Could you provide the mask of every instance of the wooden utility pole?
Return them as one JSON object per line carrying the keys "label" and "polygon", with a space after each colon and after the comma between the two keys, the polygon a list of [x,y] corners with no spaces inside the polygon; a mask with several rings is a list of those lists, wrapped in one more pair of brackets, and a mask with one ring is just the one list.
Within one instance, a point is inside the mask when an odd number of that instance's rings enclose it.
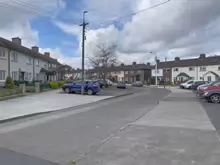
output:
{"label": "wooden utility pole", "polygon": [[84,58],[85,50],[85,38],[86,40],[85,31],[86,27],[88,24],[87,22],[86,24],[85,18],[85,14],[89,12],[85,11],[83,13],[83,23],[79,26],[82,26],[82,84],[81,93],[83,96],[84,92],[84,60],[85,56]]}

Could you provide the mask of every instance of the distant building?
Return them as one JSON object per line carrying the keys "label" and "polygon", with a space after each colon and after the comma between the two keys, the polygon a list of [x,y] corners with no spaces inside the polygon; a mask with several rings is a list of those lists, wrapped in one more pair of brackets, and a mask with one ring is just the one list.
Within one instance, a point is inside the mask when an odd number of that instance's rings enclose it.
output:
{"label": "distant building", "polygon": [[87,77],[90,78],[97,78],[95,79],[103,78],[103,74],[107,75],[106,76],[105,78],[109,79],[115,82],[120,81],[124,81],[128,83],[132,83],[138,81],[144,81],[142,82],[148,81],[151,75],[151,72],[150,65],[142,64],[138,64],[135,62],[133,62],[132,65],[126,65],[122,64],[119,66],[114,66],[108,67],[106,68],[102,67],[91,69],[87,71]]}
{"label": "distant building", "polygon": [[[172,61],[162,62],[158,61],[158,70],[163,70],[162,77],[162,78],[166,78],[166,81],[175,82],[181,82],[190,79],[200,80],[209,81],[215,81],[219,79],[220,75],[220,56],[214,56],[206,57],[206,54],[202,54],[198,57],[200,58],[188,59],[184,59],[182,60],[178,57],[174,58],[176,59]],[[154,73],[155,70],[155,66],[150,67]]]}

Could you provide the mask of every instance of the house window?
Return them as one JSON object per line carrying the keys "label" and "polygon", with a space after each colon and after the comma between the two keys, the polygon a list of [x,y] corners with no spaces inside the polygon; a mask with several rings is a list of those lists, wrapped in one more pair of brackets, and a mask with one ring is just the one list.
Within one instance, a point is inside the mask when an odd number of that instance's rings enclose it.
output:
{"label": "house window", "polygon": [[5,80],[6,71],[2,70],[0,70],[0,80]]}
{"label": "house window", "polygon": [[167,67],[166,72],[170,72],[170,69],[168,68]]}
{"label": "house window", "polygon": [[204,80],[204,78],[202,77],[200,77],[200,80]]}
{"label": "house window", "polygon": [[200,71],[206,71],[206,67],[205,66],[201,66],[200,69]]}
{"label": "house window", "polygon": [[18,56],[17,52],[14,52],[13,50],[11,58],[12,56],[12,59],[10,60],[14,61],[18,61]]}
{"label": "house window", "polygon": [[5,58],[6,57],[5,50],[6,49],[0,48],[0,58]]}
{"label": "house window", "polygon": [[189,67],[189,71],[194,71],[195,69],[195,67]]}
{"label": "house window", "polygon": [[46,69],[48,65],[45,64],[44,67]]}
{"label": "house window", "polygon": [[14,80],[18,80],[18,72],[14,71],[13,73],[12,71],[12,79]]}
{"label": "house window", "polygon": [[125,74],[128,74],[128,71],[125,71]]}
{"label": "house window", "polygon": [[39,59],[37,59],[36,62],[36,66],[39,66]]}
{"label": "house window", "polygon": [[218,66],[218,70],[220,70],[220,66]]}
{"label": "house window", "polygon": [[211,76],[208,76],[207,78],[209,83],[210,82],[212,81]]}
{"label": "house window", "polygon": [[30,57],[28,57],[27,62],[27,64],[31,65],[32,64],[31,60],[32,62],[32,58]]}
{"label": "house window", "polygon": [[32,74],[30,72],[28,75],[28,79],[29,81],[32,80]]}
{"label": "house window", "polygon": [[174,68],[173,71],[175,72],[176,70],[176,72],[180,70],[178,68]]}

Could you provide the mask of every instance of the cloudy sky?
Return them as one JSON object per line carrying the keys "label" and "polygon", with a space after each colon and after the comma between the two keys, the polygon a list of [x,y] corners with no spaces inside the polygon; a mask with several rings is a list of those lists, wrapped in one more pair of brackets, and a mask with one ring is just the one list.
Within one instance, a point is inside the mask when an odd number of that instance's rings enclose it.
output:
{"label": "cloudy sky", "polygon": [[[184,58],[188,58],[195,57],[202,53],[205,53],[210,55],[219,54],[220,50],[220,0],[173,0],[160,6],[118,20],[116,19],[130,14],[156,5],[164,2],[167,0],[0,0],[0,36],[9,39],[12,37],[21,37],[23,45],[29,47],[37,45],[41,48],[41,52],[47,51],[51,52],[52,57],[57,58],[60,62],[71,65],[75,68],[80,67],[81,63],[81,28],[79,25],[82,21],[82,12],[87,10],[88,12],[86,19],[89,24],[86,31],[87,38],[86,43],[86,56],[92,56],[96,51],[97,44],[117,44],[118,48],[117,53],[119,57],[119,61],[128,64],[134,61],[138,63],[143,63],[152,62],[155,55],[148,52],[155,52],[162,62],[166,56],[170,60],[177,56]],[[88,59],[85,66],[89,66]]]}

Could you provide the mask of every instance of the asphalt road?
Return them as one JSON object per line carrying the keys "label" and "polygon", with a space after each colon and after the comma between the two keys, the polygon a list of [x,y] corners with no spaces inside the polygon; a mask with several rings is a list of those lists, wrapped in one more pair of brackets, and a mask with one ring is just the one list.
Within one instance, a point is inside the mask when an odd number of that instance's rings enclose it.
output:
{"label": "asphalt road", "polygon": [[220,136],[220,104],[216,104],[210,103],[202,99],[200,99],[200,101],[202,105],[206,111],[212,123],[216,129],[219,136]]}
{"label": "asphalt road", "polygon": [[52,162],[64,165],[69,163],[74,160],[86,159],[87,155],[95,151],[128,124],[137,120],[148,112],[158,104],[159,100],[162,100],[169,92],[168,90],[147,88],[129,88],[134,94],[107,100],[94,104],[87,105],[82,107],[69,109],[64,112],[57,112],[34,117],[9,123],[0,124],[0,156],[1,164],[8,165],[52,165]]}
{"label": "asphalt road", "polygon": [[[198,100],[206,111],[207,114],[212,123],[216,129],[217,132],[220,137],[220,104],[216,104],[208,102],[204,99],[202,99],[198,97],[197,98]],[[192,92],[194,92],[196,96],[196,92],[196,91],[193,90]]]}

